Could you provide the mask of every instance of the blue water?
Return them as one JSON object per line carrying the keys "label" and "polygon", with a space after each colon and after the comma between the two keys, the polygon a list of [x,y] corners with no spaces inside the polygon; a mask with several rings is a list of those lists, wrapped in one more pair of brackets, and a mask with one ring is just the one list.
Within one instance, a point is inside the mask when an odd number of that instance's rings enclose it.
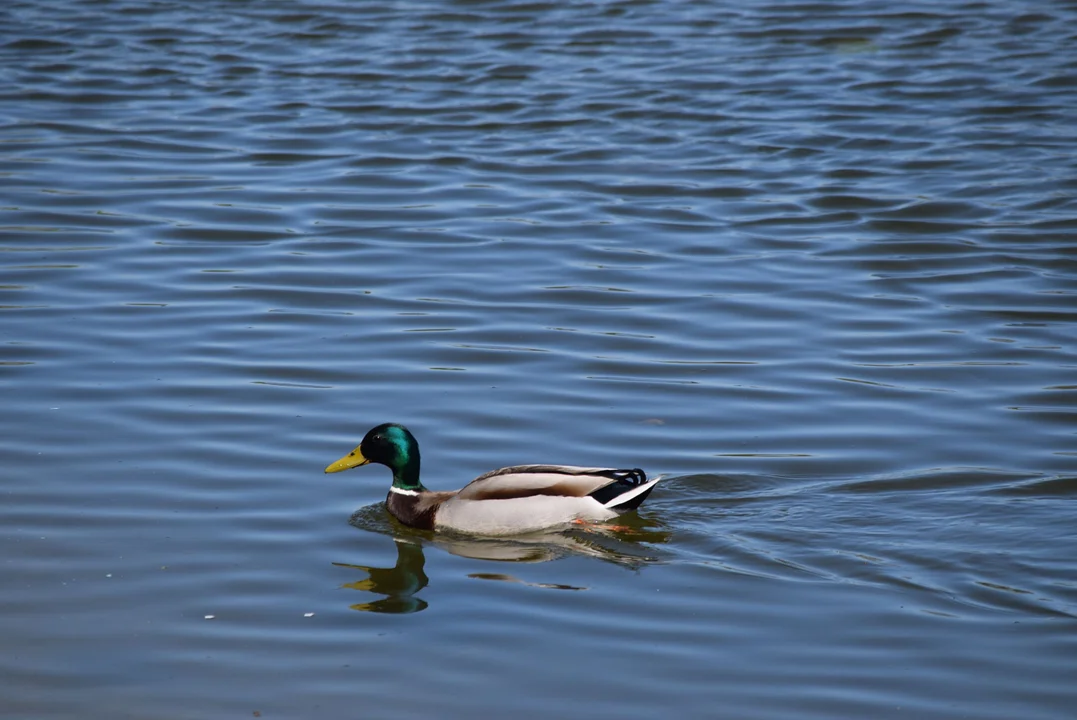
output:
{"label": "blue water", "polygon": [[[957,4],[600,2],[198,3],[16,0],[0,9],[0,554],[0,716],[13,718],[410,717],[1071,718],[1077,703],[1077,543],[1072,504],[1077,488],[1077,58],[1072,51],[1077,10],[1064,4],[999,2]],[[382,467],[326,476],[321,470],[383,421],[404,422],[420,439],[427,487],[455,489],[489,468],[535,462],[643,468],[670,475],[622,529],[503,540],[429,535],[397,526],[381,506],[390,479]]]}

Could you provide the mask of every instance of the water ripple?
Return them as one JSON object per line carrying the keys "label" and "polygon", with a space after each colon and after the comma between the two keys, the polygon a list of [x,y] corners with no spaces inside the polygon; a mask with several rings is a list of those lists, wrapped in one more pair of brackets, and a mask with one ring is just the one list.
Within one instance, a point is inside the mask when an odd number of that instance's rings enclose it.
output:
{"label": "water ripple", "polygon": [[[497,706],[521,717],[579,714],[713,716],[715,706],[754,717],[898,717],[1065,718],[1073,706],[1073,486],[1077,172],[1072,161],[1077,97],[1072,7],[859,3],[433,2],[292,4],[12,1],[0,9],[0,379],[6,405],[1,550],[11,582],[2,602],[10,655],[0,689],[13,715],[160,716],[162,706],[200,716],[342,716],[372,699],[386,718],[430,714],[430,697],[451,698],[438,713],[469,718]],[[636,465],[672,475],[621,534],[480,547],[402,534],[381,511],[386,473],[324,479],[324,463],[381,420],[406,421],[419,435],[431,487],[453,488],[493,466],[527,462]],[[380,511],[348,525],[355,506]]]}

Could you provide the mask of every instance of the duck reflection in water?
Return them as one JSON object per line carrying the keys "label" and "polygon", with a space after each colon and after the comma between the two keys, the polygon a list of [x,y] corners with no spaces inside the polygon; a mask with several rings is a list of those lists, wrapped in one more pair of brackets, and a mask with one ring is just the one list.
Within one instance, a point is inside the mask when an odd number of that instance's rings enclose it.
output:
{"label": "duck reflection in water", "polygon": [[414,595],[427,586],[429,579],[424,571],[425,558],[421,544],[403,539],[394,538],[397,551],[397,559],[394,567],[386,568],[340,563],[333,565],[363,571],[367,577],[353,582],[344,583],[342,587],[379,594],[385,597],[374,601],[350,605],[352,609],[371,612],[402,614],[417,612],[427,608],[427,602]]}
{"label": "duck reflection in water", "polygon": [[[416,595],[430,583],[425,570],[425,546],[429,545],[457,556],[497,562],[540,563],[571,555],[592,557],[630,569],[637,569],[658,560],[650,546],[667,543],[670,533],[653,521],[634,516],[616,528],[575,529],[507,538],[487,538],[418,531],[401,525],[388,516],[382,502],[359,510],[351,518],[351,524],[360,529],[392,537],[397,553],[395,566],[387,568],[348,563],[333,563],[338,567],[361,571],[364,576],[341,587],[382,595],[381,599],[350,605],[353,610],[398,614],[420,612],[429,604]],[[469,573],[470,578],[521,583],[540,588],[567,590],[584,590],[588,588],[558,583],[526,583],[508,574],[492,572]]]}

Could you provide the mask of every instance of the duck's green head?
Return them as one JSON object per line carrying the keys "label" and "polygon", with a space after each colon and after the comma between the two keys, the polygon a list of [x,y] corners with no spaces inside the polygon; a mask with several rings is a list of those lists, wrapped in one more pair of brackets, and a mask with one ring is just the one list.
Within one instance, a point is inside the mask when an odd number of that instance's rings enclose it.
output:
{"label": "duck's green head", "polygon": [[402,489],[422,489],[419,479],[420,455],[417,441],[406,427],[394,423],[386,423],[369,430],[360,445],[347,455],[326,467],[325,473],[333,473],[371,463],[383,464],[393,470],[393,485]]}

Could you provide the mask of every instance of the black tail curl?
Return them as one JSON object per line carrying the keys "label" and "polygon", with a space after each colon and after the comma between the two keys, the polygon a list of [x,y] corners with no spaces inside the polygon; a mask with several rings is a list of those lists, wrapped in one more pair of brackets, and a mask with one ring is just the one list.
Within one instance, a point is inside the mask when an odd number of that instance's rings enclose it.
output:
{"label": "black tail curl", "polygon": [[649,492],[633,498],[624,505],[610,505],[617,497],[647,482],[646,472],[639,468],[621,469],[604,471],[600,474],[610,478],[614,481],[592,492],[590,496],[600,503],[612,509],[633,509],[643,502]]}

